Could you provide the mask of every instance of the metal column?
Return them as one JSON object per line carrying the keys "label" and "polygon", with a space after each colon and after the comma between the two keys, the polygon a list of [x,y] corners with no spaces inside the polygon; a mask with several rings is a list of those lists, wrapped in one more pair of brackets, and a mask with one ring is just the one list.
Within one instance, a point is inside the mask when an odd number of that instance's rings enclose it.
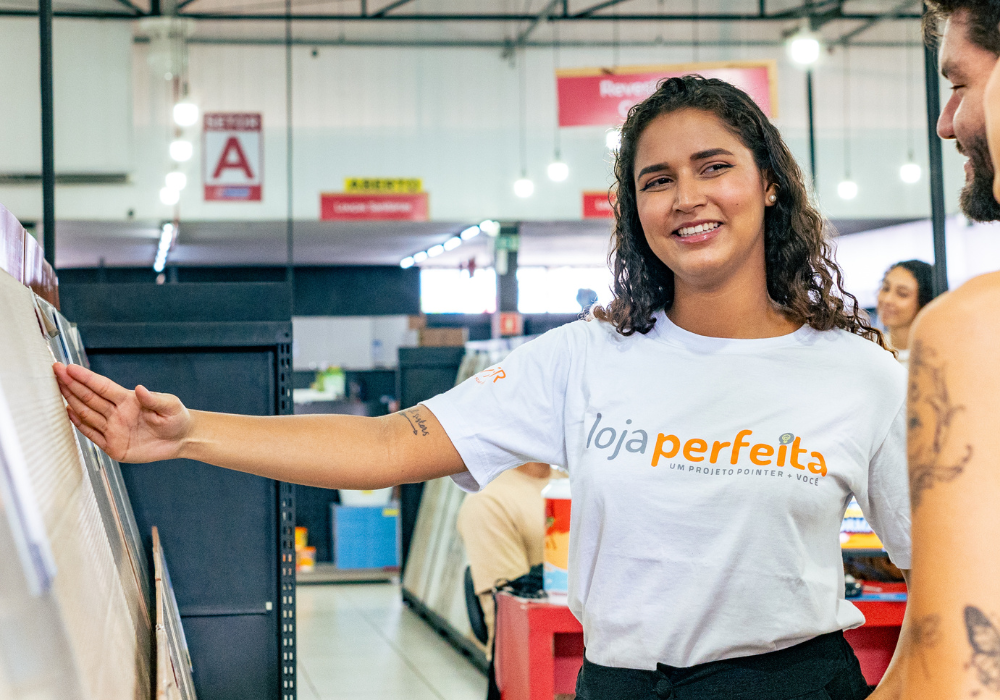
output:
{"label": "metal column", "polygon": [[53,87],[52,44],[52,23],[53,19],[52,0],[39,0],[40,75],[41,109],[41,144],[43,211],[43,244],[45,260],[55,269],[55,213],[54,190],[55,186],[54,155]]}
{"label": "metal column", "polygon": [[806,70],[806,88],[807,104],[808,126],[808,141],[810,157],[810,166],[811,182],[814,193],[818,193],[816,152],[814,114],[813,74],[812,67]]}
{"label": "metal column", "polygon": [[938,295],[948,290],[945,223],[945,212],[942,145],[936,129],[937,123],[940,113],[940,87],[938,73],[938,52],[936,46],[925,46],[924,52],[925,66],[926,105],[927,111],[931,201],[934,255],[934,294]]}
{"label": "metal column", "polygon": [[502,336],[500,317],[502,312],[518,312],[518,284],[517,280],[518,258],[517,259],[520,237],[520,223],[504,223],[494,241],[494,247],[497,294],[497,306],[492,321],[492,337],[497,338]]}

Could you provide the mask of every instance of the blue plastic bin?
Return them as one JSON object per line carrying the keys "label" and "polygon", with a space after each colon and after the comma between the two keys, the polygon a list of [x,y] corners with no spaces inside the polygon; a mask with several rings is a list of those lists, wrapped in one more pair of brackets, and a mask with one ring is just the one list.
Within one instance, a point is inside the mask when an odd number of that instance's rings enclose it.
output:
{"label": "blue plastic bin", "polygon": [[398,569],[400,561],[399,504],[394,502],[384,506],[345,506],[338,504],[331,504],[332,540],[334,565],[339,569]]}

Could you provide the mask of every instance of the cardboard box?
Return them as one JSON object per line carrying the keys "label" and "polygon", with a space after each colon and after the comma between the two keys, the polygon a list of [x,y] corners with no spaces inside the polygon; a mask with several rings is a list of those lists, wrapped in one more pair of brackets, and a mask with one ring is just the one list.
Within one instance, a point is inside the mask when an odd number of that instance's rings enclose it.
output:
{"label": "cardboard box", "polygon": [[463,327],[461,328],[424,328],[419,331],[419,345],[422,347],[431,347],[464,346],[468,339],[468,328]]}

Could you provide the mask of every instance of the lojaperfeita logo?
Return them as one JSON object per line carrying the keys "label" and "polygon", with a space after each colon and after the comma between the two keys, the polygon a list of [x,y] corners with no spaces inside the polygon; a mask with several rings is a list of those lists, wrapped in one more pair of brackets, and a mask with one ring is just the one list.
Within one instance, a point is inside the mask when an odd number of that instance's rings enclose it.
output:
{"label": "lojaperfeita logo", "polygon": [[[751,439],[754,434],[752,429],[742,429],[727,441],[710,441],[700,438],[683,439],[673,434],[658,433],[653,442],[650,467],[659,467],[661,458],[669,460],[681,455],[691,466],[691,470],[708,471],[708,465],[740,465],[743,458],[757,467],[788,467],[821,476],[827,476],[827,467],[824,455],[818,451],[811,451],[802,445],[802,438],[791,433],[778,435],[776,447],[768,442]],[[625,427],[617,428],[610,425],[602,425],[603,416],[598,412],[588,434],[586,449],[611,450],[607,460],[615,460],[623,451],[645,455],[651,441],[648,431],[631,427],[632,419],[625,420]],[[735,470],[738,475],[752,470],[742,468]]]}

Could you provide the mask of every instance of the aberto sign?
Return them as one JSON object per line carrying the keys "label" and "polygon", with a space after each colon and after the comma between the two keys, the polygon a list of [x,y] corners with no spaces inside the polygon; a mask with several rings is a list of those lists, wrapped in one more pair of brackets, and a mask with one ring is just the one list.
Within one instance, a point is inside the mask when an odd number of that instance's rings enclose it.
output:
{"label": "aberto sign", "polygon": [[361,221],[366,220],[396,220],[427,221],[429,212],[427,192],[404,194],[321,193],[321,220]]}
{"label": "aberto sign", "polygon": [[571,69],[557,71],[558,113],[560,127],[579,126],[618,126],[624,121],[630,108],[653,93],[660,81],[666,78],[694,74],[709,78],[717,78],[733,84],[748,93],[771,119],[777,116],[777,75],[776,60],[712,63],[697,63],[677,65]]}
{"label": "aberto sign", "polygon": [[263,166],[261,117],[260,113],[205,113],[204,118],[203,145],[203,176],[205,201],[262,201]]}

